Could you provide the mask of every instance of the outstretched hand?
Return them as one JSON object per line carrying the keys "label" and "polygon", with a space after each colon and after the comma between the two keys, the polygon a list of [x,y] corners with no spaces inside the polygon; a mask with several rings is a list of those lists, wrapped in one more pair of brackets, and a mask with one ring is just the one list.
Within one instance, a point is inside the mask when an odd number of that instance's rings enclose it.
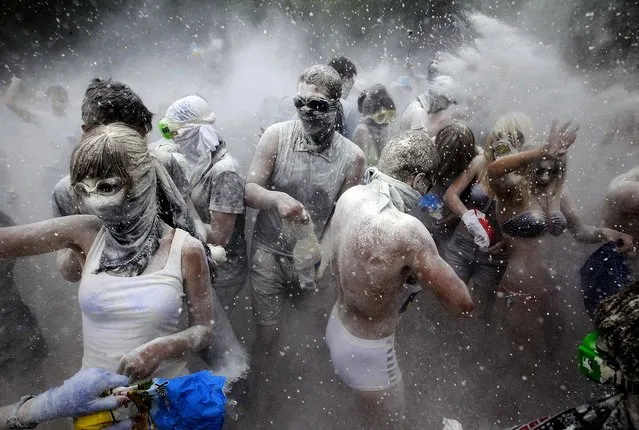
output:
{"label": "outstretched hand", "polygon": [[544,155],[552,157],[560,156],[565,154],[570,146],[575,142],[579,126],[570,127],[571,121],[567,122],[558,128],[558,124],[557,120],[553,120],[550,131],[544,151]]}
{"label": "outstretched hand", "polygon": [[29,422],[39,422],[60,417],[76,417],[90,414],[101,411],[115,409],[129,401],[125,396],[113,395],[103,396],[105,392],[117,387],[128,385],[128,378],[124,376],[97,369],[92,368],[82,370],[64,382],[62,386],[54,388],[35,397],[30,404],[26,414]]}

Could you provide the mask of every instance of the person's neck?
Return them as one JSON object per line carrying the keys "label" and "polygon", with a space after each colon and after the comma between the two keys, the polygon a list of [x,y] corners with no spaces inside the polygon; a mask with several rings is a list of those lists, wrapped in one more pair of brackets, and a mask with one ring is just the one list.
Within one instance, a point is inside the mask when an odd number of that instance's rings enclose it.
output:
{"label": "person's neck", "polygon": [[309,135],[311,140],[318,148],[320,152],[328,148],[332,142],[335,131],[334,129],[330,129],[326,134],[320,135]]}

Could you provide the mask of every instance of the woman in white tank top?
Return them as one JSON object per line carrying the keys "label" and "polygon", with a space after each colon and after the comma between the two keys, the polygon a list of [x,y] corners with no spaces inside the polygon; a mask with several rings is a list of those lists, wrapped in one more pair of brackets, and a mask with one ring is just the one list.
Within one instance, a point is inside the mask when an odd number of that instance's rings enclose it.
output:
{"label": "woman in white tank top", "polygon": [[0,229],[0,258],[41,254],[67,248],[83,252],[86,256],[78,297],[82,313],[84,346],[83,367],[95,367],[124,374],[133,382],[155,377],[174,377],[186,373],[186,356],[206,349],[210,344],[212,315],[209,265],[203,244],[182,230],[171,227],[160,217],[157,199],[157,170],[143,138],[134,130],[122,124],[112,124],[95,128],[84,134],[72,157],[71,166],[71,179],[76,195],[92,215],[79,215],[53,219],[29,225]]}

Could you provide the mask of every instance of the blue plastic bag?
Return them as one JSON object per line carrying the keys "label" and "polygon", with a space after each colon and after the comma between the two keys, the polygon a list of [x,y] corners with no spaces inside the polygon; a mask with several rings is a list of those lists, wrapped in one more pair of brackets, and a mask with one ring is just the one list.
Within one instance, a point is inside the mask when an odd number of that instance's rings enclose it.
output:
{"label": "blue plastic bag", "polygon": [[155,397],[151,411],[151,418],[159,430],[214,430],[223,429],[225,408],[227,400],[223,390],[226,377],[214,376],[210,371],[202,371],[197,373],[175,378],[169,380],[161,378],[154,379],[154,386],[149,390]]}
{"label": "blue plastic bag", "polygon": [[594,252],[586,261],[580,270],[581,286],[586,310],[591,318],[594,318],[595,309],[602,300],[611,295],[615,294],[631,281],[630,271],[626,264],[626,256],[616,251],[614,243],[606,243]]}

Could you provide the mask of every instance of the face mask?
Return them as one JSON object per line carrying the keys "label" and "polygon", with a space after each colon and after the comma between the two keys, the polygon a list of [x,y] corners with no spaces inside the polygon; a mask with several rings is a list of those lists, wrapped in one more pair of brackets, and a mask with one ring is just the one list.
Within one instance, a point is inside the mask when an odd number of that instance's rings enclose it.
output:
{"label": "face mask", "polygon": [[310,112],[302,112],[298,109],[298,116],[306,133],[312,137],[316,141],[322,141],[334,131],[336,116],[336,112],[332,112],[319,114]]}
{"label": "face mask", "polygon": [[388,192],[388,197],[395,207],[407,213],[416,207],[422,196],[419,192],[409,185],[403,182],[393,178],[383,173],[373,166],[372,168],[367,169],[364,175],[364,182],[367,184],[375,180],[377,180],[388,185],[388,191],[385,190],[380,190],[380,194],[385,194]]}
{"label": "face mask", "polygon": [[327,100],[322,98],[314,97],[307,99],[297,96],[293,101],[297,110],[298,116],[302,123],[305,132],[311,136],[315,141],[321,141],[334,131],[335,122],[337,114],[337,104],[333,101]]}

